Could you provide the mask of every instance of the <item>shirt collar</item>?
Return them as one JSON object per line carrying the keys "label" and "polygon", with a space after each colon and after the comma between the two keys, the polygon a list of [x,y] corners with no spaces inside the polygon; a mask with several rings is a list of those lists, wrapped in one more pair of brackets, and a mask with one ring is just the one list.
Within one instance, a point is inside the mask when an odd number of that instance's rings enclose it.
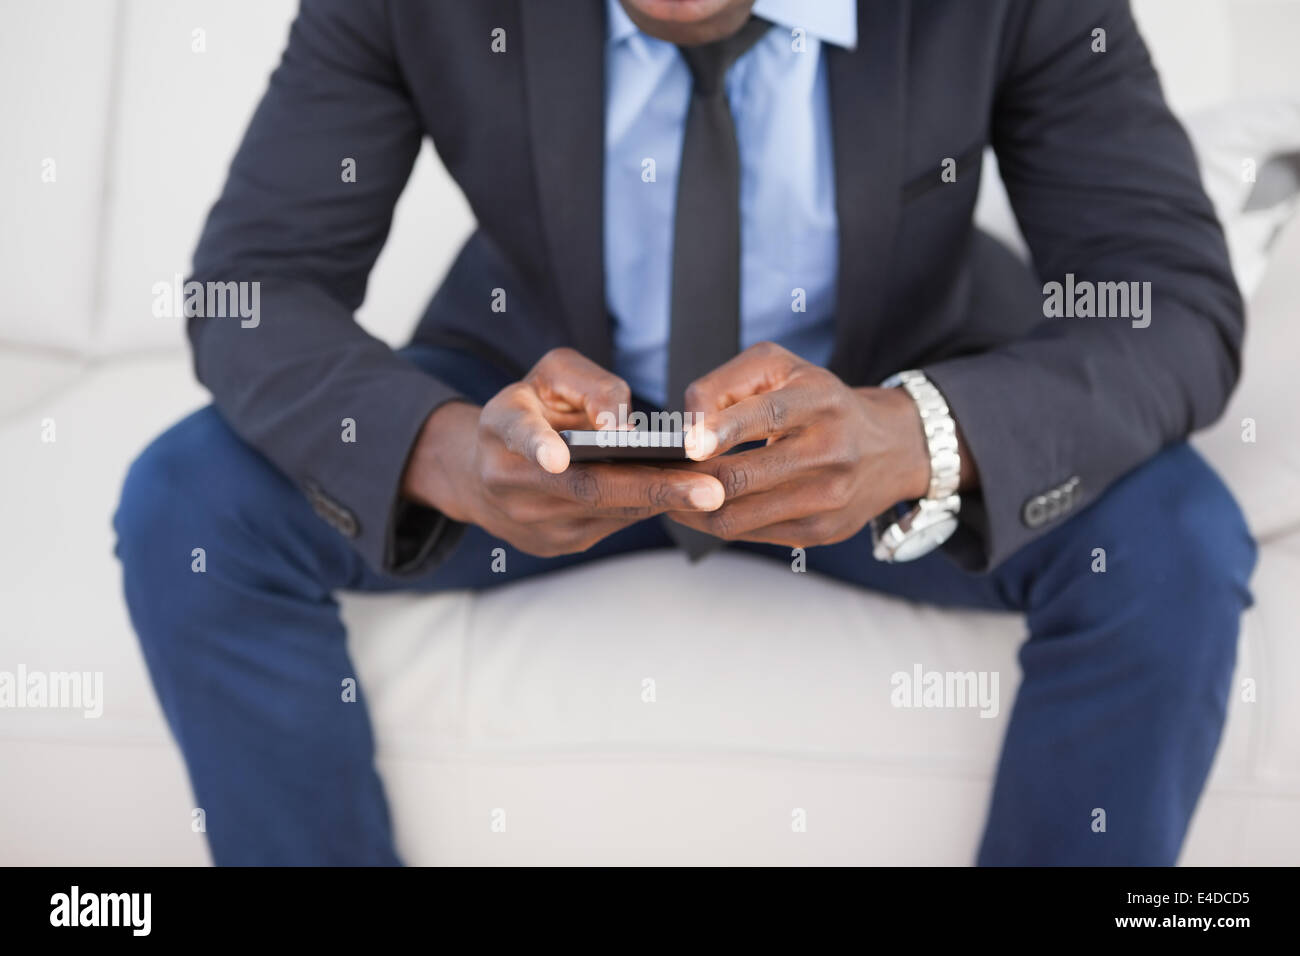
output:
{"label": "shirt collar", "polygon": [[608,22],[608,34],[611,44],[617,44],[636,33],[638,29],[626,12],[619,0],[607,0]]}
{"label": "shirt collar", "polygon": [[[857,0],[761,0],[757,0],[753,9],[754,14],[786,28],[803,28],[811,37],[848,49],[855,48],[857,37],[856,22]],[[611,44],[617,44],[639,31],[618,0],[607,0],[609,29],[608,33]]]}

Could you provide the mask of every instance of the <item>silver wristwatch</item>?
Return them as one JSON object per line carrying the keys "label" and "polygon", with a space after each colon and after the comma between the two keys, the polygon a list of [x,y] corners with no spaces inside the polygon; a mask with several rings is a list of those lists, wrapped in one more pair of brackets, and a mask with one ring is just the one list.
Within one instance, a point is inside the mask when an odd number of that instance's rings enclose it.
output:
{"label": "silver wristwatch", "polygon": [[872,520],[874,558],[886,562],[902,562],[919,558],[945,542],[957,529],[960,506],[959,488],[961,465],[955,422],[942,395],[923,373],[917,370],[907,370],[888,378],[880,387],[902,387],[912,398],[919,410],[930,457],[930,483],[927,495],[908,508],[892,509]]}

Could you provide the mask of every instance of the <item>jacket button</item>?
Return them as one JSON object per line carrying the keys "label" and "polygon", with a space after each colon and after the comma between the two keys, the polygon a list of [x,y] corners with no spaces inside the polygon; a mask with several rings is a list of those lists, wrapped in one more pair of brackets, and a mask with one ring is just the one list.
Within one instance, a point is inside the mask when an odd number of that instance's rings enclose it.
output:
{"label": "jacket button", "polygon": [[1022,509],[1022,522],[1033,530],[1063,516],[1074,509],[1080,501],[1076,496],[1080,483],[1079,476],[1073,476],[1067,481],[1045,493],[1036,496],[1026,501]]}
{"label": "jacket button", "polygon": [[309,481],[304,484],[304,491],[315,513],[339,532],[350,538],[356,538],[360,530],[359,523],[354,514],[323,492],[319,485],[313,481]]}
{"label": "jacket button", "polygon": [[348,538],[355,538],[359,533],[359,523],[356,518],[350,511],[340,508],[335,513],[335,527]]}
{"label": "jacket button", "polygon": [[1074,509],[1078,503],[1078,499],[1076,495],[1080,484],[1080,477],[1074,476],[1062,485],[1060,489],[1062,494],[1063,504],[1063,511],[1069,511]]}
{"label": "jacket button", "polygon": [[1039,495],[1025,502],[1022,512],[1022,520],[1030,529],[1036,529],[1047,521],[1047,501],[1045,496]]}

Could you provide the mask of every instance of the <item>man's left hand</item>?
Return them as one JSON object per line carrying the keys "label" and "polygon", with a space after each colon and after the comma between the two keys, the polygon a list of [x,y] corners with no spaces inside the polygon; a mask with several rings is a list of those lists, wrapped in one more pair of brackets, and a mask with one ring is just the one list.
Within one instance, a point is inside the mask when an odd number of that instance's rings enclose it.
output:
{"label": "man's left hand", "polygon": [[[716,476],[725,488],[723,507],[710,513],[669,513],[674,520],[717,537],[799,547],[832,544],[855,536],[871,518],[898,502],[923,497],[928,491],[930,472],[929,456],[917,407],[903,389],[851,388],[828,370],[812,364],[773,343],[758,343],[691,385],[686,394],[686,410],[693,413],[685,449],[697,468]],[[766,445],[726,456],[733,447],[762,439]]]}

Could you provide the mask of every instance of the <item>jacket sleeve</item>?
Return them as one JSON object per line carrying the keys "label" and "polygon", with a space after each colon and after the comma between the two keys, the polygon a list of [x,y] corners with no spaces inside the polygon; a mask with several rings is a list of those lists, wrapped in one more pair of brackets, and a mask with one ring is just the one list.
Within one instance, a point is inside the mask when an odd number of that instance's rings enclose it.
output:
{"label": "jacket sleeve", "polygon": [[1045,317],[1028,336],[987,352],[938,362],[924,370],[945,396],[981,475],[981,489],[963,515],[964,532],[951,539],[949,553],[970,570],[987,570],[1100,495],[1115,479],[1219,416],[1238,378],[1243,325],[1242,306],[1220,227],[1203,190],[1189,140],[1165,103],[1150,57],[1125,0],[1075,0],[1060,4],[1024,0],[1010,6],[1005,57],[992,120],[992,138],[1005,184],[1047,298],[1046,283],[1121,283],[1150,283],[1145,318]]}
{"label": "jacket sleeve", "polygon": [[[350,541],[373,568],[398,575],[421,569],[453,543],[456,529],[437,512],[401,501],[398,486],[411,447],[426,416],[457,393],[415,367],[355,324],[354,313],[364,298],[368,274],[386,238],[396,202],[408,178],[422,139],[422,128],[394,62],[385,5],[381,0],[303,0],[285,51],[239,147],[220,198],[211,211],[195,252],[191,280],[200,283],[256,283],[258,316],[243,320],[186,310],[196,372],[229,425],[301,488],[319,514]],[[354,424],[347,442],[345,418]]]}

